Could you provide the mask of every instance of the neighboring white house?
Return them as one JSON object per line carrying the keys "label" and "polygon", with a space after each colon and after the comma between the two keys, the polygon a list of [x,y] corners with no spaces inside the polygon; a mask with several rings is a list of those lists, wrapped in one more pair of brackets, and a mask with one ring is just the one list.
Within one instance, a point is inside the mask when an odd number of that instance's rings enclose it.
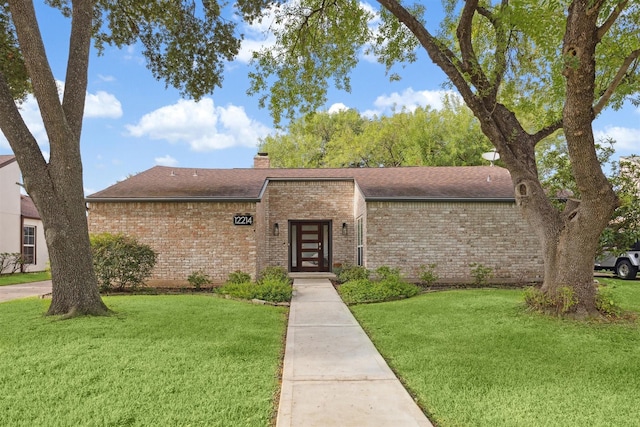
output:
{"label": "neighboring white house", "polygon": [[21,253],[25,261],[23,272],[45,271],[49,260],[42,222],[33,202],[29,197],[21,194],[20,180],[20,170],[14,155],[0,155],[0,253]]}

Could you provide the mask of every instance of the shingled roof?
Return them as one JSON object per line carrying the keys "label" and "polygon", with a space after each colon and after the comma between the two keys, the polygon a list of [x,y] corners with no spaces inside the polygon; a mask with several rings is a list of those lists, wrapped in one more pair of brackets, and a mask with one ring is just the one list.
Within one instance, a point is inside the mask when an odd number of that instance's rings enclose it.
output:
{"label": "shingled roof", "polygon": [[30,197],[25,195],[21,195],[21,215],[24,217],[34,219],[41,219],[41,218],[33,201]]}
{"label": "shingled roof", "polygon": [[508,201],[514,199],[513,186],[507,169],[493,166],[454,167],[349,168],[337,169],[287,169],[265,168],[237,169],[199,169],[156,166],[87,197],[87,202],[148,201],[259,201],[269,181],[292,180],[346,180],[355,182],[367,200],[479,200]]}
{"label": "shingled roof", "polygon": [[0,155],[0,168],[4,167],[6,165],[11,163],[16,160],[15,156],[13,155]]}

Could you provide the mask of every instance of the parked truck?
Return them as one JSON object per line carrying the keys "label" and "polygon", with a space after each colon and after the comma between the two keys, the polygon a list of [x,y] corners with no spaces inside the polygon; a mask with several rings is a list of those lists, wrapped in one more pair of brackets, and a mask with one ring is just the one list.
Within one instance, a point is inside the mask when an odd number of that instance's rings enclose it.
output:
{"label": "parked truck", "polygon": [[620,278],[626,280],[631,280],[635,279],[640,267],[640,242],[637,242],[631,249],[619,255],[609,252],[604,253],[602,256],[597,258],[595,262],[595,270],[608,270],[612,271]]}

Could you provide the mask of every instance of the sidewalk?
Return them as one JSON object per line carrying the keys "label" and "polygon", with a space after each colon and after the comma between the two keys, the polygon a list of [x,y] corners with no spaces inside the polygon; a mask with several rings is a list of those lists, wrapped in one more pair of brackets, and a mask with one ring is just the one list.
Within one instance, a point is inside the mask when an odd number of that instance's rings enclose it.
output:
{"label": "sidewalk", "polygon": [[403,387],[340,298],[328,279],[294,279],[294,296],[291,303],[284,361],[282,387],[276,427],[349,426],[368,427],[433,426]]}
{"label": "sidewalk", "polygon": [[49,279],[48,281],[34,282],[23,284],[0,286],[0,303],[16,299],[44,295],[52,292],[52,283]]}

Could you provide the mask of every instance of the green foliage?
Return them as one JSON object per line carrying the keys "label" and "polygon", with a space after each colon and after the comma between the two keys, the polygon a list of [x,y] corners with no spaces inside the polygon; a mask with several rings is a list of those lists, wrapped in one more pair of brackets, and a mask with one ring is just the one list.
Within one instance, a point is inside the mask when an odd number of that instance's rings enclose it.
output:
{"label": "green foliage", "polygon": [[287,271],[288,270],[281,266],[270,266],[263,269],[261,273],[259,279],[260,283],[266,280],[273,280],[285,282],[291,282]]}
{"label": "green foliage", "polygon": [[419,269],[419,277],[422,283],[428,286],[432,286],[440,278],[435,271],[437,265],[434,263],[427,265],[421,265]]}
{"label": "green foliage", "polygon": [[187,279],[190,285],[194,287],[195,289],[200,290],[202,286],[211,284],[212,282],[210,276],[206,274],[203,270],[199,270],[193,272],[189,275]]}
{"label": "green foliage", "polygon": [[106,291],[113,289],[122,290],[127,287],[136,287],[142,285],[145,279],[149,277],[156,262],[157,253],[149,246],[138,242],[135,238],[121,234],[104,233],[90,236],[94,268],[101,290]]}
{"label": "green foliage", "polygon": [[374,271],[375,276],[378,281],[397,281],[401,280],[401,276],[400,269],[396,267],[394,268],[387,266],[380,266]]}
{"label": "green foliage", "polygon": [[13,99],[18,100],[24,100],[27,94],[31,89],[29,79],[23,57],[19,48],[14,26],[10,19],[7,1],[0,3],[0,75],[4,76],[7,81]]}
{"label": "green foliage", "polygon": [[237,284],[249,282],[251,281],[251,277],[248,273],[238,270],[233,272],[228,275],[227,283],[233,283]]}
{"label": "green foliage", "polygon": [[249,275],[238,271],[229,275],[229,280],[215,291],[222,295],[226,295],[233,298],[249,300],[256,299],[276,303],[291,301],[293,290],[289,276],[279,267],[269,267],[263,271],[261,279],[256,283],[252,282]]}
{"label": "green foliage", "polygon": [[412,297],[419,293],[419,288],[415,285],[402,280],[399,269],[382,266],[377,269],[375,273],[377,280],[373,281],[366,277],[362,277],[351,279],[338,287],[338,292],[345,303],[350,304],[363,303],[380,302]]}
{"label": "green foliage", "polygon": [[[269,136],[262,141],[260,151],[268,152],[274,166],[292,168],[341,167],[385,167],[426,165],[435,166],[455,166],[488,164],[480,155],[493,147],[480,129],[479,123],[468,108],[455,96],[446,96],[441,110],[420,107],[412,111],[398,111],[391,117],[382,116],[366,119],[353,109],[332,113],[322,112],[309,114],[290,122],[285,132]],[[403,132],[396,131],[403,128]]]}
{"label": "green foliage", "polygon": [[368,279],[371,273],[363,266],[349,265],[345,265],[338,268],[334,269],[338,282],[343,283],[354,280]]}
{"label": "green foliage", "polygon": [[469,263],[469,267],[471,268],[471,276],[473,277],[475,285],[482,286],[487,285],[489,280],[494,277],[493,268],[485,266],[482,263]]}
{"label": "green foliage", "polygon": [[13,274],[19,271],[24,264],[24,259],[20,253],[0,253],[0,275],[5,274]]}
{"label": "green foliage", "polygon": [[526,304],[528,308],[534,311],[547,314],[551,314],[560,316],[571,312],[573,307],[578,303],[577,298],[574,291],[571,287],[565,286],[559,288],[557,293],[553,294],[541,291],[538,287],[529,287],[525,289],[524,298]]}
{"label": "green foliage", "polygon": [[614,293],[611,289],[607,287],[599,286],[597,290],[596,299],[596,307],[601,314],[608,317],[612,318],[616,318],[620,317],[623,313],[622,309],[615,300]]}

